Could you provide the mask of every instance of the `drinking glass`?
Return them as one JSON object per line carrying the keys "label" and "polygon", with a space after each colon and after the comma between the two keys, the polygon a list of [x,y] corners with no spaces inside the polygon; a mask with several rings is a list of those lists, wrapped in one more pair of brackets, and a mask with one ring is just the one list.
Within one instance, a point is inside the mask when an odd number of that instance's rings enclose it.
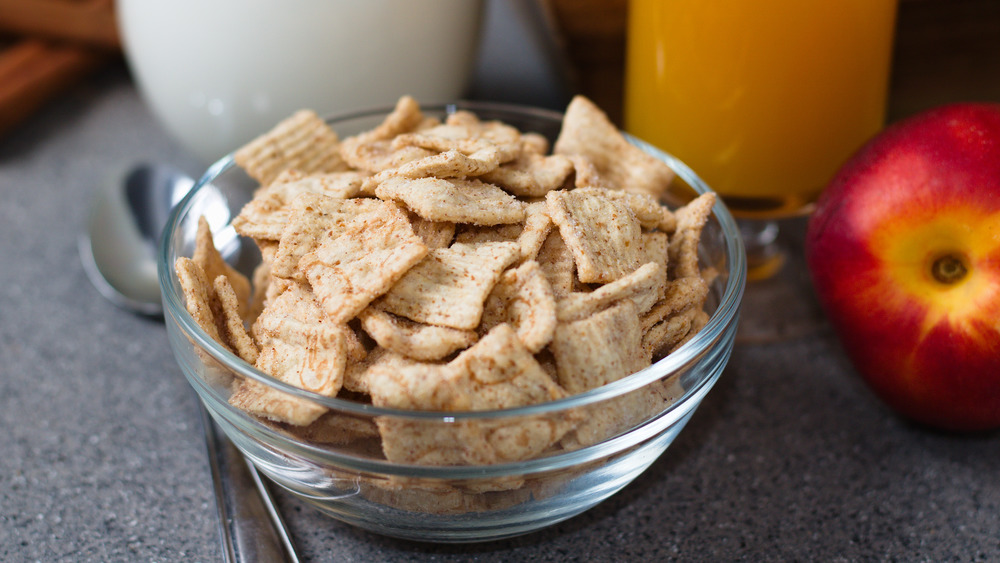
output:
{"label": "drinking glass", "polygon": [[[842,163],[884,126],[897,0],[629,0],[624,113],[624,129],[685,161],[718,193],[739,221],[746,245],[750,270],[740,341],[785,339],[819,325],[820,313],[812,294],[801,253],[801,236],[783,237],[788,227],[800,231],[815,200]],[[790,242],[799,249],[782,246]]]}

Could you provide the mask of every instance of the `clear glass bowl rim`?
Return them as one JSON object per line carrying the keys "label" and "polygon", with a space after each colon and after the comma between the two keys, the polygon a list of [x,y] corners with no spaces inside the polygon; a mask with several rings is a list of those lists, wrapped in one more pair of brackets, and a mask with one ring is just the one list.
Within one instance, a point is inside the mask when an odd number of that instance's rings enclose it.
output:
{"label": "clear glass bowl rim", "polygon": [[[158,274],[165,314],[172,317],[187,337],[222,364],[241,376],[250,378],[282,391],[342,412],[365,416],[384,416],[405,419],[435,419],[450,423],[458,421],[537,416],[581,407],[614,398],[643,387],[672,373],[680,373],[694,365],[703,354],[717,344],[729,327],[738,320],[739,308],[746,281],[746,264],[744,247],[735,218],[719,199],[712,210],[720,225],[724,240],[728,278],[717,308],[704,328],[680,348],[644,369],[604,386],[549,402],[507,409],[471,411],[418,411],[381,407],[318,394],[290,385],[256,369],[212,339],[194,320],[183,303],[170,259],[174,233],[199,191],[235,164],[231,153],[213,163],[172,211],[161,235],[157,256]],[[457,109],[532,117],[549,120],[562,120],[563,114],[553,110],[513,104],[471,101],[458,101],[445,104],[420,104],[425,113],[449,113]],[[644,151],[666,162],[677,175],[699,194],[712,190],[682,161],[643,141],[625,133],[627,139]],[[325,117],[329,124],[385,115],[392,107],[380,107]],[[690,388],[662,414],[666,414],[697,394],[710,379],[707,375]]]}

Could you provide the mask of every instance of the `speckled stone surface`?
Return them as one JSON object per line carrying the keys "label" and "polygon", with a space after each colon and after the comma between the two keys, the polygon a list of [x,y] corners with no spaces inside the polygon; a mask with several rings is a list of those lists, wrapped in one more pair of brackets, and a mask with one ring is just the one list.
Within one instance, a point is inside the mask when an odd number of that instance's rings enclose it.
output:
{"label": "speckled stone surface", "polygon": [[[84,224],[90,193],[114,169],[139,160],[171,161],[194,175],[202,168],[169,139],[141,102],[122,67],[114,67],[35,116],[0,141],[0,537],[0,561],[88,562],[149,561],[217,561],[220,557],[213,495],[195,400],[174,363],[162,324],[125,313],[104,301],[88,283],[77,256],[76,239]],[[285,494],[277,494],[303,561],[369,562],[388,561],[656,561],[661,560],[1000,561],[1000,434],[957,436],[915,428],[892,415],[865,389],[828,331],[776,346],[738,346],[724,375],[672,447],[649,470],[620,493],[579,517],[531,535],[495,543],[441,546],[387,539],[337,523]]]}

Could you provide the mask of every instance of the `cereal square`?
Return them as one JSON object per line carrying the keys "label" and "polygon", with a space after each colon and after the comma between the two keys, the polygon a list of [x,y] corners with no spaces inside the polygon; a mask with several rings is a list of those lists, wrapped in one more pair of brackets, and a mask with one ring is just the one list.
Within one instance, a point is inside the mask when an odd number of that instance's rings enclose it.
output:
{"label": "cereal square", "polygon": [[313,110],[300,110],[281,122],[272,129],[234,152],[234,161],[251,176],[265,186],[269,184],[285,170],[294,169],[306,174],[317,172],[330,172],[346,169],[346,165],[339,155],[339,137]]}
{"label": "cereal square", "polygon": [[382,203],[369,212],[363,213],[347,222],[339,235],[324,240],[318,247],[301,258],[298,267],[306,276],[323,308],[331,319],[338,322],[346,322],[352,319],[372,301],[388,291],[398,280],[427,255],[428,249],[414,233],[404,212],[391,203]]}
{"label": "cereal square", "polygon": [[510,241],[472,245],[457,243],[446,249],[436,249],[429,251],[427,257],[407,272],[379,302],[379,306],[386,311],[422,323],[467,330],[475,329],[480,322],[485,300],[504,270],[514,262],[520,254],[517,244]]}
{"label": "cereal square", "polygon": [[648,366],[649,358],[642,347],[642,339],[636,307],[629,299],[582,320],[559,324],[556,329],[551,348],[556,361],[559,383],[570,395],[593,389],[622,378]]}
{"label": "cereal square", "polygon": [[640,225],[628,205],[622,201],[605,197],[597,193],[561,190],[547,193],[546,199],[549,213],[573,256],[576,265],[578,279],[585,283],[608,283],[629,274],[641,265],[643,249]]}

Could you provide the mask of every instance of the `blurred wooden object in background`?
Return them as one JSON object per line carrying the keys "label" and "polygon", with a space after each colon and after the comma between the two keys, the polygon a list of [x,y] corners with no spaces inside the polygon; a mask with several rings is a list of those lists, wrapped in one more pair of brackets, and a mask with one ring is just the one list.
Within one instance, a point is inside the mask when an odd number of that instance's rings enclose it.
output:
{"label": "blurred wooden object in background", "polygon": [[889,105],[889,120],[893,121],[941,104],[962,101],[987,101],[1000,102],[1000,3],[996,0],[901,0],[897,24],[897,33]]}
{"label": "blurred wooden object in background", "polygon": [[113,0],[0,0],[0,32],[17,35],[66,41],[99,48],[112,49],[120,49],[120,42],[116,26],[113,7]]}
{"label": "blurred wooden object in background", "polygon": [[620,125],[622,116],[621,104],[624,75],[625,41],[627,10],[627,0],[539,0],[547,3],[566,53],[566,58],[573,67],[569,74],[574,83],[570,85],[578,93],[584,94],[601,107],[615,123]]}
{"label": "blurred wooden object in background", "polygon": [[0,0],[0,134],[4,133],[29,116],[47,102],[73,85],[120,52],[120,43],[114,17],[113,0]]}
{"label": "blurred wooden object in background", "polygon": [[0,135],[31,114],[46,102],[94,69],[105,58],[101,55],[88,50],[69,46],[53,45],[37,39],[23,39],[0,51]]}

